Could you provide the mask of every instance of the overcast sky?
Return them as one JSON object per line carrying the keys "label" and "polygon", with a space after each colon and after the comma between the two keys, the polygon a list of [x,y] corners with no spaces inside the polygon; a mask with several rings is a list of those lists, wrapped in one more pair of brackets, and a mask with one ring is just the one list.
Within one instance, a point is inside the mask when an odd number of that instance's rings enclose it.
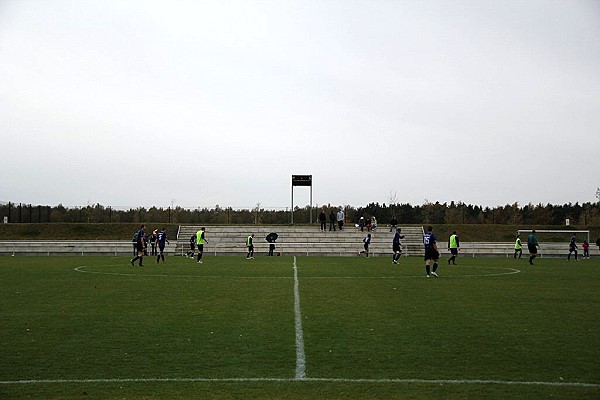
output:
{"label": "overcast sky", "polygon": [[[178,206],[187,207],[290,207],[292,174],[313,174],[313,204],[364,206],[370,202],[389,203],[459,202],[485,206],[595,202],[600,179],[600,1],[474,0],[400,0],[196,1],[0,0],[0,200],[47,205]],[[294,188],[294,205],[309,204],[309,187]]]}

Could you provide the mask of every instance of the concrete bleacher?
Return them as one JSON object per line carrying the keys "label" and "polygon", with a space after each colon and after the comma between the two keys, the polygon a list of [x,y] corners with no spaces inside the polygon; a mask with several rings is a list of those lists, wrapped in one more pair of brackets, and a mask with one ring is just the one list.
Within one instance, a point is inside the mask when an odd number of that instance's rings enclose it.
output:
{"label": "concrete bleacher", "polygon": [[[389,227],[383,227],[371,232],[361,231],[353,226],[347,226],[341,231],[320,231],[318,226],[206,226],[206,237],[208,242],[204,247],[205,254],[222,255],[238,255],[247,253],[246,240],[249,234],[255,233],[254,242],[255,254],[267,254],[270,246],[265,237],[272,232],[278,233],[275,252],[282,255],[308,255],[341,256],[357,255],[363,248],[362,239],[369,233],[373,234],[369,253],[376,255],[391,255],[391,244],[394,233],[389,231]],[[401,230],[406,237],[403,241],[403,254],[408,255],[415,255],[421,252],[422,227],[408,227]],[[176,254],[183,255],[190,249],[189,240],[202,226],[180,226],[177,238]]]}
{"label": "concrete bleacher", "polygon": [[[344,230],[321,232],[316,224],[312,226],[206,226],[206,236],[208,240],[204,250],[206,255],[241,255],[246,253],[246,239],[249,234],[254,233],[255,255],[259,256],[267,254],[270,244],[264,239],[268,233],[275,232],[279,235],[274,252],[284,255],[317,256],[355,256],[363,249],[362,240],[368,233],[348,224]],[[0,241],[0,255],[28,256],[33,255],[73,255],[130,256],[134,253],[131,240],[115,241],[29,241]],[[514,253],[514,243],[483,243],[461,242],[460,257],[512,257]],[[165,250],[166,256],[183,255],[189,250],[189,238],[200,229],[200,225],[184,225],[179,227],[177,237],[171,239]],[[402,227],[402,233],[405,237],[402,241],[403,256],[423,256],[422,238],[423,230],[420,226]],[[391,256],[392,252],[391,246],[393,235],[388,226],[381,226],[372,233],[370,252],[373,256]],[[563,243],[543,243],[540,249],[541,257],[566,257],[569,247]],[[447,243],[445,238],[437,244],[442,258],[448,257]],[[524,257],[527,253],[527,249],[523,248]]]}

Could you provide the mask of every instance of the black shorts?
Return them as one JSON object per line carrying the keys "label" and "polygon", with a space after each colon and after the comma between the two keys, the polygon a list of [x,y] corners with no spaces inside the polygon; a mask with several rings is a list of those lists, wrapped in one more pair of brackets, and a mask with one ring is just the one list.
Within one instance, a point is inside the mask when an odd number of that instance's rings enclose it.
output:
{"label": "black shorts", "polygon": [[528,245],[528,250],[530,254],[537,254],[537,246],[533,245]]}
{"label": "black shorts", "polygon": [[435,250],[432,248],[426,248],[425,250],[425,254],[424,259],[427,260],[438,260],[439,258],[439,252]]}
{"label": "black shorts", "polygon": [[456,248],[450,248],[450,252],[453,256],[457,256],[458,254],[458,249]]}
{"label": "black shorts", "polygon": [[199,252],[203,252],[203,244],[198,244],[197,247]]}
{"label": "black shorts", "polygon": [[401,252],[401,247],[399,243],[393,243],[393,251],[394,253],[399,252]]}

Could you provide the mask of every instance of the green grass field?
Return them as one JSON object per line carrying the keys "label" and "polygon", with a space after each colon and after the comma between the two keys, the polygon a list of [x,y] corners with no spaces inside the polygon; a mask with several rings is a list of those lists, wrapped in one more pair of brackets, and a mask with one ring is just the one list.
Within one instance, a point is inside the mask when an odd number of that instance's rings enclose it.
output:
{"label": "green grass field", "polygon": [[0,257],[0,398],[68,399],[263,398],[281,399],[318,398],[345,399],[496,399],[519,398],[600,399],[600,259],[567,262],[562,259],[537,259],[533,267],[524,259],[459,258],[457,267],[441,263],[438,278],[426,279],[421,258],[401,258],[401,265],[392,265],[391,258],[256,257],[253,261],[238,257],[206,257],[202,266],[184,257],[170,257],[164,266],[147,257],[144,268],[132,267],[126,257]]}

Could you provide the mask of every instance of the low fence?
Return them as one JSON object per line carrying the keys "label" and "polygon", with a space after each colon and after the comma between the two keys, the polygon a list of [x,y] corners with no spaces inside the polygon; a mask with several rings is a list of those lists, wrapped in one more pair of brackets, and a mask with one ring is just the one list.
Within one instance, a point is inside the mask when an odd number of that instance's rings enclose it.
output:
{"label": "low fence", "polygon": [[[471,242],[467,243],[461,242],[459,255],[463,257],[504,257],[508,258],[514,256],[515,252],[514,244],[510,243],[475,243]],[[538,256],[552,258],[567,257],[569,250],[568,244],[560,243],[547,243],[541,245],[538,249]],[[441,248],[440,252],[442,256],[450,256],[450,251],[445,248]],[[522,249],[523,256],[528,255],[528,250],[526,244]],[[581,248],[577,250],[581,256],[583,252]]]}
{"label": "low fence", "polygon": [[[131,241],[0,241],[0,256],[45,256],[62,255],[85,256],[132,256],[135,251]],[[276,243],[275,253],[280,255],[331,256],[355,256],[361,248],[360,244],[325,242],[289,242],[287,243]],[[466,243],[462,242],[459,255],[463,257],[514,257],[514,245],[509,243]],[[228,255],[240,255],[246,253],[246,247],[227,244],[221,245],[212,243],[205,246],[205,254],[217,256]],[[560,243],[541,244],[539,254],[543,257],[566,257],[568,253],[568,245]],[[183,244],[177,245],[177,241],[171,241],[165,249],[165,254],[183,256],[190,248]],[[386,243],[372,244],[370,254],[374,256],[391,256],[391,246]],[[412,245],[403,245],[403,256],[423,256],[422,248]],[[266,254],[270,248],[268,243],[255,244],[255,253],[259,255]],[[446,248],[440,247],[441,258],[446,257],[450,254]],[[592,255],[598,250],[594,247],[591,251]],[[525,257],[528,251],[524,247],[523,252]]]}
{"label": "low fence", "polygon": [[[63,255],[86,256],[92,255],[103,256],[132,256],[134,253],[134,244],[130,241],[0,241],[0,255],[7,256],[40,256]],[[167,252],[173,254],[175,248],[167,250]],[[151,251],[150,247],[147,251]]]}

